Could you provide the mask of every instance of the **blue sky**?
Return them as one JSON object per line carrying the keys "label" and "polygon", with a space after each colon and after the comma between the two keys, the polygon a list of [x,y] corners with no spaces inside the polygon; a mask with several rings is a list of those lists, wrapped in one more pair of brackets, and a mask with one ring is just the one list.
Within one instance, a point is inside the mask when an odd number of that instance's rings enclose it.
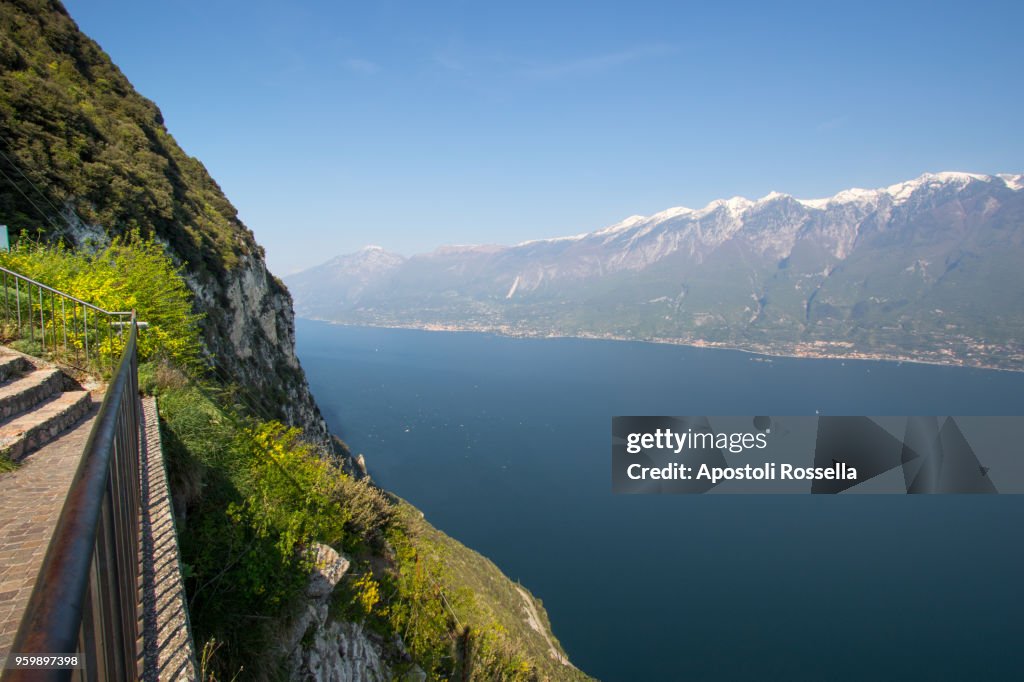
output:
{"label": "blue sky", "polygon": [[372,243],[407,255],[454,243],[508,243],[595,230],[633,214],[648,214],[679,205],[699,207],[716,198],[740,195],[754,198],[776,190],[811,199],[853,186],[880,187],[930,171],[1017,172],[1024,170],[1024,135],[1021,130],[1024,3],[580,2],[330,2],[67,0],[66,7],[83,30],[102,45],[141,93],[160,105],[169,129],[186,151],[202,160],[266,249],[270,267],[282,276]]}

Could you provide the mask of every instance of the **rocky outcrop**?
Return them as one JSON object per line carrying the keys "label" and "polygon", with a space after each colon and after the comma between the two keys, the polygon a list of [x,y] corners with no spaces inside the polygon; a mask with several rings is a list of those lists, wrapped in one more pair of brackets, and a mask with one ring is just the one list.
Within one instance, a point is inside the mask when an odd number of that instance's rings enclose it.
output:
{"label": "rocky outcrop", "polygon": [[291,296],[282,283],[268,271],[262,257],[255,253],[241,258],[237,267],[217,278],[192,273],[186,278],[195,295],[196,308],[205,313],[204,336],[215,371],[224,382],[242,384],[244,404],[265,416],[279,418],[289,424],[301,427],[311,441],[327,446],[329,439],[327,427],[313,398],[295,351],[294,318]]}
{"label": "rocky outcrop", "polygon": [[329,601],[334,589],[349,569],[350,561],[326,545],[318,544],[313,547],[315,566],[306,589],[306,602],[283,636],[282,647],[287,656],[290,679],[323,682],[386,682],[392,679],[391,671],[383,659],[381,643],[373,637],[358,623],[333,621],[329,614]]}
{"label": "rocky outcrop", "polygon": [[[305,376],[295,352],[294,315],[291,296],[286,287],[267,268],[261,253],[257,250],[240,257],[233,269],[217,271],[189,269],[186,254],[176,251],[173,242],[161,237],[167,251],[182,266],[186,282],[194,295],[194,308],[204,316],[201,323],[207,359],[214,374],[226,385],[234,385],[239,403],[263,417],[279,419],[290,425],[302,428],[307,439],[332,451],[327,426],[310,392]],[[73,220],[61,236],[81,246],[109,243],[109,237],[99,228]]]}
{"label": "rocky outcrop", "polygon": [[313,634],[308,640],[308,646],[303,646],[289,658],[290,679],[323,682],[390,682],[392,676],[387,666],[382,661],[378,647],[368,636],[363,627],[358,623],[327,622],[319,618],[322,614],[318,611],[310,622]]}

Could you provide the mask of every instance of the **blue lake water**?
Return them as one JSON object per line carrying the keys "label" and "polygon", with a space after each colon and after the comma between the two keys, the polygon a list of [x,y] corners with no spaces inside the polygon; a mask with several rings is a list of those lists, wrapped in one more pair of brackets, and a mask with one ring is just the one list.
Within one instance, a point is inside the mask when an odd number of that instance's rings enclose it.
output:
{"label": "blue lake water", "polygon": [[298,353],[330,428],[365,457],[374,480],[418,506],[433,524],[483,554],[542,599],[564,648],[581,669],[606,681],[701,679],[999,679],[1019,676],[1024,632],[1024,496],[613,496],[610,491],[610,418],[615,415],[738,414],[1024,415],[1024,374],[896,363],[775,358],[770,361],[739,352],[623,342],[570,339],[513,339],[489,335],[345,327],[298,320]]}

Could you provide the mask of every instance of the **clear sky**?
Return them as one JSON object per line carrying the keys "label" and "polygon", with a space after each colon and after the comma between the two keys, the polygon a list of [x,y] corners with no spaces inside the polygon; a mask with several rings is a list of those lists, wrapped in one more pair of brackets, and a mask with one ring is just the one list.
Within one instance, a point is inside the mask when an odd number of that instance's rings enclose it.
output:
{"label": "clear sky", "polygon": [[281,276],[372,243],[407,255],[454,243],[511,243],[596,230],[633,214],[649,214],[674,206],[700,207],[716,198],[740,195],[756,198],[776,189],[803,198],[825,197],[850,186],[880,187],[930,171],[1017,172],[1024,170],[1024,78],[1024,2],[702,2],[392,2],[66,0],[70,14],[112,57],[140,92],[160,105],[170,131],[187,152],[203,161],[265,248],[271,268]]}

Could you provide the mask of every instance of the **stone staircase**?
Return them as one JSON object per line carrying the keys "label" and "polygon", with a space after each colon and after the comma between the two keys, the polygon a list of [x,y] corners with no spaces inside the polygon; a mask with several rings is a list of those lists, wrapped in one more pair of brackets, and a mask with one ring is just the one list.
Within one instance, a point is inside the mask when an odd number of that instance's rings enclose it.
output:
{"label": "stone staircase", "polygon": [[[46,594],[48,585],[38,583],[45,558],[88,441],[98,418],[105,385],[79,382],[55,366],[0,346],[0,450],[18,465],[0,469],[0,672],[4,669],[33,594]],[[191,635],[172,505],[160,436],[156,398],[148,397],[141,401],[138,448],[129,447],[123,454],[139,458],[139,569],[137,586],[139,621],[135,627],[138,649],[136,661],[140,680],[198,680],[200,676]],[[112,620],[97,619],[82,622],[91,640],[99,632],[113,631]],[[104,606],[85,595],[93,614],[102,614]],[[36,617],[52,614],[53,604],[33,613]],[[130,583],[121,590],[122,598],[130,595]],[[72,510],[69,517],[72,527],[77,521]],[[123,496],[110,504],[127,503]],[[124,429],[118,432],[126,439],[130,432]],[[122,399],[134,399],[130,394],[123,394]],[[134,357],[128,369],[135,369]]]}
{"label": "stone staircase", "polygon": [[57,367],[7,348],[0,347],[0,453],[5,453],[11,460],[18,462],[80,421],[93,409],[91,393]]}
{"label": "stone staircase", "polygon": [[0,451],[20,465],[14,470],[0,473],[0,670],[3,666],[28,602],[69,487],[79,463],[97,411],[93,396],[77,382],[53,365],[0,346]]}

